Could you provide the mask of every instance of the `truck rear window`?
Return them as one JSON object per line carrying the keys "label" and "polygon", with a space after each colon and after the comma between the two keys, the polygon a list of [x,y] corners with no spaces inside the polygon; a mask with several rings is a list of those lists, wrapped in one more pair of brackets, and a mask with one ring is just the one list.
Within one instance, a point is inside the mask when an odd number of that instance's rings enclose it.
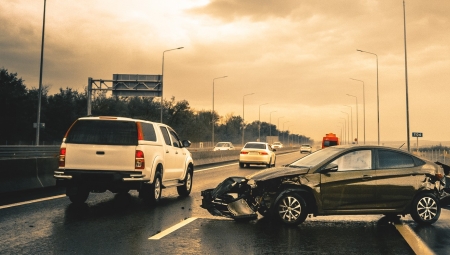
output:
{"label": "truck rear window", "polygon": [[119,145],[137,145],[138,143],[136,123],[128,121],[92,120],[79,120],[71,128],[66,138],[66,143],[83,144]]}

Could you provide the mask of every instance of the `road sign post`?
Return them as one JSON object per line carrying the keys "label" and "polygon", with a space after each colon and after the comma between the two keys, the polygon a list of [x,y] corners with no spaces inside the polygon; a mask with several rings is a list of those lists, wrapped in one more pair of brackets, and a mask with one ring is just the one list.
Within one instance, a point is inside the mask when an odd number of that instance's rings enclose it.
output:
{"label": "road sign post", "polygon": [[417,139],[416,148],[417,152],[419,152],[418,149],[418,139],[419,137],[423,137],[423,133],[421,132],[412,132],[412,137],[416,137]]}

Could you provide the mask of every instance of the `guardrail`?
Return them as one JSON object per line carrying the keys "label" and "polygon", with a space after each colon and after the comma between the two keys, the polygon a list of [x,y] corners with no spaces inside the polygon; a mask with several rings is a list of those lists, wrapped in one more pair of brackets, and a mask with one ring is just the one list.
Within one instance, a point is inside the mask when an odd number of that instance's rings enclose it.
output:
{"label": "guardrail", "polygon": [[[23,190],[55,186],[56,182],[53,176],[54,172],[58,167],[58,160],[59,146],[5,146],[0,146],[0,150],[2,157],[0,157],[0,193],[11,192]],[[191,151],[195,166],[232,161],[237,161],[241,150],[221,151],[210,151],[203,150],[195,151]],[[292,147],[278,149],[276,153],[279,154],[288,153],[294,151],[298,151],[298,148]],[[8,147],[9,151],[4,148]]]}

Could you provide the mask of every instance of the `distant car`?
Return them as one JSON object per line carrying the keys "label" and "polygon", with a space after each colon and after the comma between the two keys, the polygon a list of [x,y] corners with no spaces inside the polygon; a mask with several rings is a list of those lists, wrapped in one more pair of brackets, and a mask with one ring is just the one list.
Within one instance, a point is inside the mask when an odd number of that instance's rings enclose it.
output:
{"label": "distant car", "polygon": [[310,214],[314,216],[327,215],[384,215],[388,219],[395,219],[400,215],[410,214],[413,220],[422,225],[428,225],[437,221],[441,212],[441,206],[445,205],[442,200],[445,196],[445,185],[444,170],[439,165],[411,154],[406,151],[382,146],[367,146],[340,145],[325,148],[310,154],[288,165],[263,170],[246,177],[233,176],[226,179],[215,188],[201,191],[203,199],[201,207],[207,209],[212,215],[229,217],[239,221],[257,219],[258,213],[271,219],[277,219],[281,222],[288,225],[297,225],[303,222]]}
{"label": "distant car", "polygon": [[226,150],[234,150],[235,148],[231,142],[221,142],[217,143],[213,149],[213,151]]}
{"label": "distant car", "polygon": [[312,147],[308,144],[302,144],[300,148],[300,153],[311,153],[312,151]]}
{"label": "distant car", "polygon": [[240,153],[239,160],[239,167],[243,168],[251,164],[258,165],[265,165],[270,168],[270,167],[275,166],[276,160],[275,150],[268,143],[262,142],[249,142],[245,144]]}
{"label": "distant car", "polygon": [[283,144],[280,142],[275,142],[272,144],[272,148],[276,149],[279,148],[283,148]]}

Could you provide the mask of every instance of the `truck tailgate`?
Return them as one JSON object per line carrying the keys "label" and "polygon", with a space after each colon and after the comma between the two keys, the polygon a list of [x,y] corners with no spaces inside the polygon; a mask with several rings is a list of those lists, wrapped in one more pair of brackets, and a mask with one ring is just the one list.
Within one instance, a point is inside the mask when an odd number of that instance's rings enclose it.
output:
{"label": "truck tailgate", "polygon": [[136,146],[100,145],[72,144],[66,144],[66,158],[65,169],[92,170],[126,171],[131,171],[135,169],[135,152]]}

